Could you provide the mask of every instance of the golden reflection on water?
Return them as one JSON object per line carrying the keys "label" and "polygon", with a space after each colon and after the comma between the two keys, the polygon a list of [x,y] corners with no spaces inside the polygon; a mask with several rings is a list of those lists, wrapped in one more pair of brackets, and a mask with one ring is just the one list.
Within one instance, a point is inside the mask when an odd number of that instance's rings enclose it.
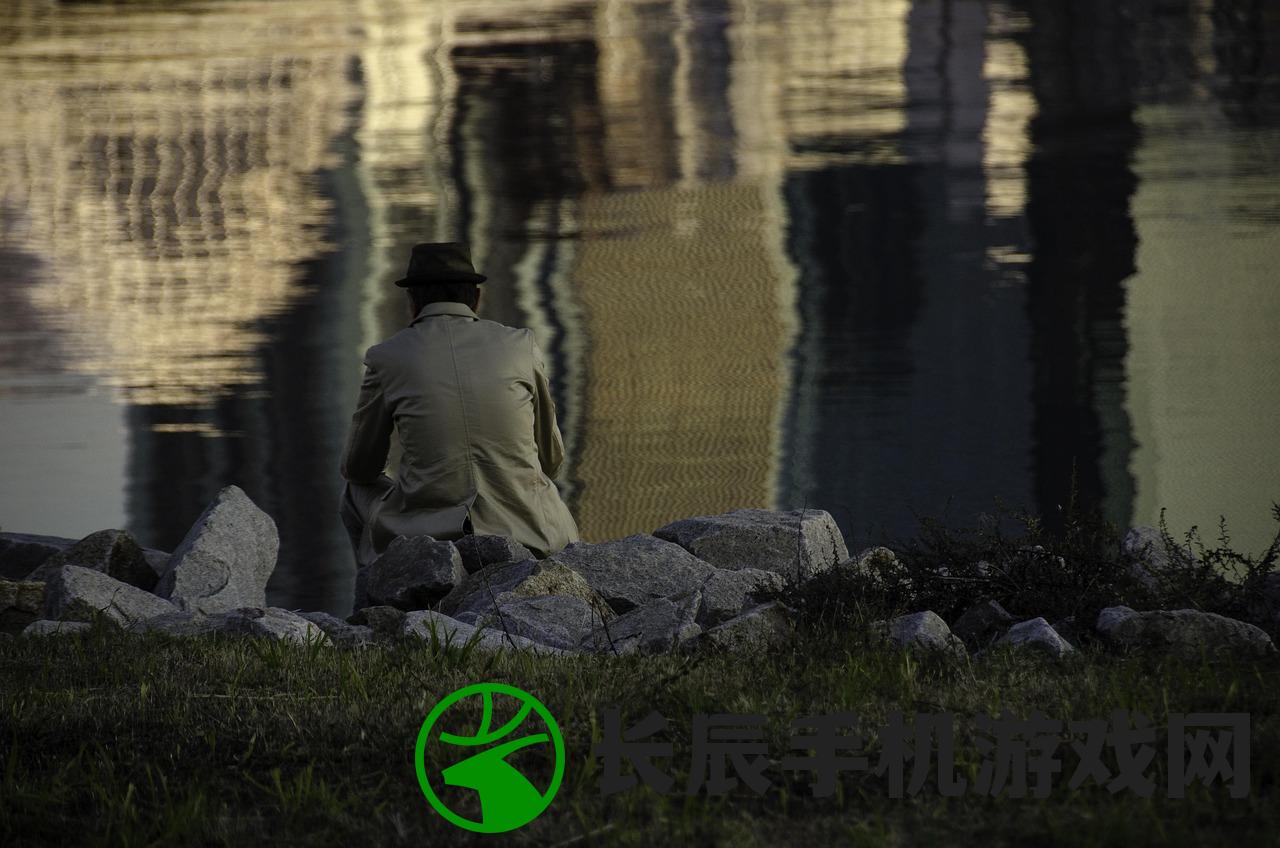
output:
{"label": "golden reflection on water", "polygon": [[78,10],[30,21],[33,31],[0,48],[0,191],[7,213],[4,241],[39,259],[38,278],[29,288],[31,301],[71,348],[74,366],[116,388],[128,404],[205,405],[218,395],[261,381],[258,351],[268,341],[256,324],[288,308],[297,291],[299,263],[331,247],[321,235],[333,208],[315,188],[315,173],[338,164],[329,144],[348,122],[344,109],[357,92],[347,78],[348,59],[341,45],[357,46],[341,2],[299,4],[243,3],[234,15],[158,11],[150,5]]}
{"label": "golden reflection on water", "polygon": [[[62,349],[58,365],[109,385],[125,404],[207,407],[223,396],[262,390],[269,321],[304,300],[302,263],[338,250],[348,256],[349,327],[322,327],[350,362],[334,385],[353,385],[362,349],[403,325],[403,304],[390,286],[415,241],[463,238],[490,279],[483,308],[488,317],[532,327],[551,360],[569,456],[561,480],[589,540],[648,530],[681,515],[779,503],[786,466],[820,467],[802,432],[786,435],[787,413],[802,420],[832,387],[813,382],[795,363],[830,353],[806,349],[802,277],[787,181],[841,165],[904,170],[943,163],[945,192],[902,176],[889,189],[918,193],[920,231],[945,232],[953,224],[976,243],[954,247],[956,269],[970,247],[984,273],[982,299],[1001,289],[1015,313],[1031,255],[1025,229],[1030,127],[1036,117],[1022,15],[1007,3],[914,4],[908,0],[581,2],[402,0],[287,0],[73,6],[21,0],[0,24],[0,248],[31,261],[22,289]],[[494,127],[532,126],[554,138],[575,188],[528,198],[520,176],[503,172],[513,139],[494,137]],[[526,114],[522,125],[503,115],[493,79],[553,79],[559,63],[591,77],[566,91],[570,102],[505,104]],[[1150,413],[1141,395],[1133,408],[1141,521],[1152,521],[1157,441],[1168,440],[1170,414]],[[152,431],[218,438],[241,434],[201,421],[151,424]],[[49,350],[23,349],[5,379],[49,369]],[[341,431],[352,397],[331,398],[326,418],[301,425]],[[359,197],[340,209],[326,180],[336,172],[351,179]],[[1159,351],[1134,350],[1136,373],[1154,373]],[[1160,334],[1136,319],[1131,343],[1151,346]],[[1115,450],[1105,473],[1125,478],[1128,453]],[[1031,389],[1006,373],[1008,397],[1024,401]],[[1138,266],[1171,273],[1147,245]],[[1145,304],[1176,296],[1149,284],[1139,292]],[[1013,464],[1029,464],[1022,441],[1010,447]],[[937,370],[927,347],[911,367]],[[1029,421],[1004,422],[1029,443]],[[1141,197],[1141,214],[1162,202],[1158,193]],[[935,309],[949,280],[932,279]],[[340,243],[329,234],[335,220],[347,227]],[[861,214],[852,201],[837,214]]]}

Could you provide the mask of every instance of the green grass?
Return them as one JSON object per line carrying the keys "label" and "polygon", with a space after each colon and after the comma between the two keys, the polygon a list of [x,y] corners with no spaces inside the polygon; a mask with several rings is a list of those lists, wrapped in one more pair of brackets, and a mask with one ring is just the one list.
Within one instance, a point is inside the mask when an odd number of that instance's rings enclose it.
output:
{"label": "green grass", "polygon": [[[100,623],[85,635],[0,641],[0,845],[237,845],[266,838],[288,845],[761,845],[1249,845],[1280,845],[1280,657],[1259,662],[1110,655],[1086,636],[1099,607],[1121,601],[1141,609],[1194,607],[1252,619],[1276,633],[1270,612],[1258,606],[1260,581],[1277,565],[1280,537],[1256,557],[1234,552],[1223,523],[1217,548],[1205,548],[1192,532],[1179,544],[1164,527],[1166,544],[1197,554],[1153,591],[1131,580],[1116,526],[1071,508],[1061,530],[1051,532],[1026,515],[1022,534],[1004,534],[996,523],[960,532],[926,520],[918,538],[897,546],[899,565],[879,570],[840,569],[783,593],[799,614],[798,632],[787,648],[754,653],[640,657],[488,655],[431,640],[347,650],[227,637],[128,637]],[[770,768],[771,788],[760,796],[743,787],[725,796],[685,795],[695,713],[762,714],[771,757],[787,756],[788,723],[799,716],[852,712],[873,760],[881,749],[876,731],[890,714],[956,713],[955,767],[972,783],[981,763],[975,716],[1040,712],[1061,721],[1105,719],[1117,708],[1144,714],[1157,729],[1151,798],[1086,783],[1074,791],[1065,785],[1079,758],[1065,745],[1059,779],[1047,798],[943,797],[931,780],[916,796],[890,798],[885,778],[863,772],[845,773],[831,797],[814,797],[810,775]],[[457,829],[429,809],[416,781],[412,754],[419,727],[434,704],[458,688],[484,680],[511,683],[537,696],[558,720],[568,751],[564,785],[546,813],[527,826],[502,837],[479,837]],[[1018,617],[1074,615],[1085,631],[1080,652],[1059,663],[1034,655],[1002,653],[960,663],[905,654],[869,639],[869,622],[896,612],[932,608],[949,620],[969,602],[996,597]],[[1247,712],[1251,718],[1252,771],[1248,798],[1232,799],[1224,785],[1192,786],[1184,799],[1167,798],[1164,729],[1170,713]],[[643,787],[604,797],[598,790],[599,765],[589,756],[604,707],[620,706],[627,727],[655,709],[669,720],[676,794],[662,795]],[[532,754],[519,764],[545,785],[550,765]],[[1000,566],[993,571],[975,568],[981,559]]]}
{"label": "green grass", "polygon": [[[790,649],[759,656],[531,658],[472,654],[428,644],[388,644],[362,650],[318,649],[222,637],[181,641],[154,634],[138,640],[100,627],[83,636],[0,643],[0,844],[243,845],[247,840],[276,839],[290,845],[511,843],[535,845],[574,844],[869,845],[934,843],[946,845],[1273,844],[1280,829],[1280,660],[1251,664],[1113,657],[1090,650],[1064,664],[1006,653],[959,665],[913,657],[869,643],[860,624],[802,631]],[[1150,799],[1087,784],[1076,791],[1057,786],[1047,799],[942,798],[930,784],[915,797],[889,798],[883,777],[847,774],[833,798],[813,798],[807,775],[770,770],[774,787],[760,797],[742,788],[726,797],[661,796],[643,787],[602,798],[590,749],[601,708],[620,704],[628,725],[655,708],[669,719],[676,753],[668,767],[681,787],[688,774],[690,721],[696,712],[766,715],[771,756],[786,755],[787,722],[800,715],[852,711],[873,729],[892,711],[957,713],[957,771],[973,776],[979,756],[970,733],[976,713],[1040,711],[1060,720],[1105,717],[1117,707],[1143,712],[1162,730],[1169,712],[1247,712],[1251,715],[1253,764],[1250,797],[1232,800],[1220,785],[1175,800],[1164,797],[1164,742],[1148,774],[1158,786]],[[418,728],[434,702],[458,687],[484,680],[508,682],[539,696],[560,723],[569,753],[565,783],[549,810],[529,826],[502,837],[476,837],[456,829],[430,811],[416,783],[411,755]],[[1074,769],[1074,755],[1066,754],[1062,779]]]}

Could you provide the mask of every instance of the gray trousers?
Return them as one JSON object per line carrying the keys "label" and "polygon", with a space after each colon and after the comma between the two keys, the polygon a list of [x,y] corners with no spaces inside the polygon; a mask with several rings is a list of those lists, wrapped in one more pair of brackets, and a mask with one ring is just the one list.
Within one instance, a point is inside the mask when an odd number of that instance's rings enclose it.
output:
{"label": "gray trousers", "polygon": [[393,481],[384,474],[371,483],[357,483],[348,481],[342,495],[339,512],[350,539],[358,568],[363,569],[376,559],[369,533],[369,521],[374,508],[388,490],[394,486]]}

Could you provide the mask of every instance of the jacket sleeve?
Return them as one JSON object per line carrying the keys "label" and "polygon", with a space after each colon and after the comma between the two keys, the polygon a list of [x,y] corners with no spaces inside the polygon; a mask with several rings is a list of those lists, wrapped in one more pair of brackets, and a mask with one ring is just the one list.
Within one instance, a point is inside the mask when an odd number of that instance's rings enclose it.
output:
{"label": "jacket sleeve", "polygon": [[353,415],[341,463],[340,473],[348,481],[359,483],[371,483],[383,473],[387,461],[393,424],[393,417],[384,402],[383,392],[376,372],[366,355],[365,362],[365,372],[356,409]]}
{"label": "jacket sleeve", "polygon": [[534,380],[534,436],[538,451],[541,468],[549,477],[554,476],[563,462],[564,454],[562,438],[557,424],[555,407],[546,373],[544,360],[532,332],[529,330]]}

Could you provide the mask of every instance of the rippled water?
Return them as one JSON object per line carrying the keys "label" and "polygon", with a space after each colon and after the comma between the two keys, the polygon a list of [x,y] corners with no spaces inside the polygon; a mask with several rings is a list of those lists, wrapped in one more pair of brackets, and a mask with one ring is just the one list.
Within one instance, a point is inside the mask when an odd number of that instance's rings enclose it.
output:
{"label": "rippled water", "polygon": [[352,562],[336,512],[338,455],[358,384],[362,349],[403,325],[405,306],[391,287],[415,241],[465,239],[487,275],[482,315],[534,329],[550,360],[569,457],[559,482],[589,540],[647,531],[675,517],[745,506],[828,508],[856,547],[914,529],[914,511],[967,522],[1000,500],[1054,517],[1072,485],[1119,523],[1155,523],[1162,508],[1176,533],[1195,523],[1211,539],[1224,513],[1235,545],[1258,550],[1274,535],[1269,503],[1280,498],[1280,335],[1280,237],[1280,11],[1246,2],[747,2],[437,2],[319,0],[66,4],[20,0],[0,14],[0,515],[4,528],[73,536],[124,524],[150,546],[171,547],[220,486],[237,482],[278,521],[283,542],[271,602],[340,611],[350,604]]}

